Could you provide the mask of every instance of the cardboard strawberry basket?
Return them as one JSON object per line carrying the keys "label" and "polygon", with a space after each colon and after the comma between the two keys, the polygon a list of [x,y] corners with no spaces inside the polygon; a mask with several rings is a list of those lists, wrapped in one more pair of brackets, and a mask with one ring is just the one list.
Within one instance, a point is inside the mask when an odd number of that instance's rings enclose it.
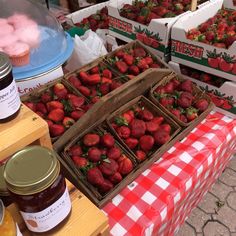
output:
{"label": "cardboard strawberry basket", "polygon": [[153,87],[150,92],[150,97],[151,101],[159,107],[182,127],[186,127],[192,125],[193,127],[205,118],[209,113],[213,109],[214,105],[210,98],[206,93],[196,86],[193,82],[189,80],[185,80],[173,73],[165,77]]}
{"label": "cardboard strawberry basket", "polygon": [[95,124],[91,127],[83,131],[77,136],[72,139],[65,147],[61,156],[75,173],[80,190],[84,192],[97,206],[101,207],[110,200],[124,187],[133,179],[130,177],[135,170],[137,165],[135,158],[122,147],[119,143],[109,132],[104,124],[102,129],[100,125]]}
{"label": "cardboard strawberry basket", "polygon": [[119,140],[136,158],[139,163],[144,162],[149,159],[153,159],[152,162],[156,161],[160,157],[163,152],[163,150],[167,150],[170,146],[168,145],[171,140],[178,134],[180,130],[180,126],[159,108],[155,106],[152,102],[143,96],[138,96],[112,113],[107,119],[108,125],[114,134]]}
{"label": "cardboard strawberry basket", "polygon": [[86,65],[79,69],[65,75],[65,79],[74,87],[84,95],[88,99],[93,103],[96,103],[99,99],[117,88],[128,81],[128,78],[125,76],[120,74],[108,67],[108,65],[103,62],[103,58],[98,58],[98,59]]}
{"label": "cardboard strawberry basket", "polygon": [[68,129],[75,123],[79,120],[81,116],[85,114],[88,109],[90,109],[91,105],[86,98],[72,86],[63,78],[59,78],[55,80],[46,84],[39,88],[22,96],[21,97],[21,101],[40,116],[48,122],[49,128],[51,138],[53,143]]}
{"label": "cardboard strawberry basket", "polygon": [[[136,76],[140,75],[145,71],[151,68],[155,68],[159,70],[162,69],[166,69],[170,67],[163,61],[152,53],[141,43],[137,40],[135,40],[125,45],[106,55],[104,59],[105,63],[107,63],[114,69],[119,73],[123,75],[126,75],[131,79]],[[143,48],[145,52],[141,51],[137,51],[133,53],[134,49],[136,49],[137,48]],[[125,52],[126,56],[124,57],[123,55]],[[133,59],[131,57],[132,55]]]}

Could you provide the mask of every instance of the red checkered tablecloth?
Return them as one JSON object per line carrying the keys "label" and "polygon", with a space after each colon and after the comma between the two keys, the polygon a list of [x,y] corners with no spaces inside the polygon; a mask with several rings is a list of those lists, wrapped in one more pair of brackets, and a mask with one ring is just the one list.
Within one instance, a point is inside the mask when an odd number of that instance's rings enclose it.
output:
{"label": "red checkered tablecloth", "polygon": [[232,119],[217,112],[213,112],[200,124],[182,141],[177,143],[164,154],[162,158],[155,163],[124,189],[102,209],[109,218],[110,230],[110,234],[116,236],[130,235],[131,236],[151,235],[162,236],[170,236],[174,235],[194,207],[199,203],[203,196],[209,189],[222,172],[236,150],[236,119]]}

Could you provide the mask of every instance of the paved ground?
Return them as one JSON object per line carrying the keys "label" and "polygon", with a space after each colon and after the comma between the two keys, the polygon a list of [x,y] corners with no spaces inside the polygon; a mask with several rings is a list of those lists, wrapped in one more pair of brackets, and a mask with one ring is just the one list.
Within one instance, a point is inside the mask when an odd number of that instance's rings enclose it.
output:
{"label": "paved ground", "polygon": [[230,162],[228,166],[209,192],[205,196],[198,206],[194,209],[189,217],[181,228],[176,236],[236,236],[236,155]]}

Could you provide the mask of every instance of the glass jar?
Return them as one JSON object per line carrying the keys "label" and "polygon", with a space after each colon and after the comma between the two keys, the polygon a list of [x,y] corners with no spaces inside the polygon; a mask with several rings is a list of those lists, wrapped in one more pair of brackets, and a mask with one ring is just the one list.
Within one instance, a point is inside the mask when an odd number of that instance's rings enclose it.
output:
{"label": "glass jar", "polygon": [[60,174],[60,164],[57,158],[57,154],[53,151],[40,146],[30,146],[23,149],[12,156],[6,164],[4,172],[4,176],[8,189],[12,196],[13,201],[17,204],[21,214],[27,226],[30,231],[39,233],[46,232],[52,229],[67,218],[71,210],[71,203],[67,187],[65,182],[65,178]]}
{"label": "glass jar", "polygon": [[20,110],[21,103],[19,95],[15,81],[13,78],[12,71],[12,66],[8,57],[5,53],[1,52],[0,53],[0,108],[1,106],[0,113],[0,123],[8,122],[9,121],[15,118],[18,114]]}

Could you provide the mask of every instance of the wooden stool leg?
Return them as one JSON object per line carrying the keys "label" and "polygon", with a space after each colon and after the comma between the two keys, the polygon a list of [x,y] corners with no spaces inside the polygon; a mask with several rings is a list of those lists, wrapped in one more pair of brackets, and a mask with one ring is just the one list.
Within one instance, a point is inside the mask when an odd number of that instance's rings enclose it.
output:
{"label": "wooden stool leg", "polygon": [[36,141],[38,145],[46,147],[50,149],[52,149],[52,145],[51,140],[49,134],[50,133],[47,133],[41,137]]}

